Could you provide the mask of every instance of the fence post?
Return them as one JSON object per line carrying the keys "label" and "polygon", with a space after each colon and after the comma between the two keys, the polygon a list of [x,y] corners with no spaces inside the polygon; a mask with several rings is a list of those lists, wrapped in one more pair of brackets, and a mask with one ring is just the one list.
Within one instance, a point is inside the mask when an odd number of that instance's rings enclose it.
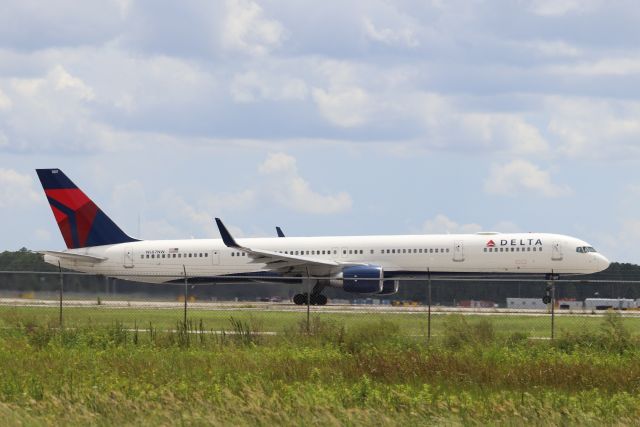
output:
{"label": "fence post", "polygon": [[552,269],[551,282],[551,339],[554,340],[555,336],[555,277]]}
{"label": "fence post", "polygon": [[63,274],[61,268],[60,262],[58,260],[59,272],[59,324],[61,330],[63,326]]}
{"label": "fence post", "polygon": [[427,269],[428,279],[428,343],[430,343],[431,337],[431,310],[432,300],[431,283],[432,285],[430,271],[431,270]]}
{"label": "fence post", "polygon": [[311,294],[310,285],[311,281],[308,268],[306,268],[307,276],[307,315],[306,324],[307,334],[311,333],[310,332],[310,300]]}
{"label": "fence post", "polygon": [[188,280],[186,272],[186,268],[184,264],[183,266],[184,276],[184,325],[186,330],[187,318],[187,309],[188,289]]}

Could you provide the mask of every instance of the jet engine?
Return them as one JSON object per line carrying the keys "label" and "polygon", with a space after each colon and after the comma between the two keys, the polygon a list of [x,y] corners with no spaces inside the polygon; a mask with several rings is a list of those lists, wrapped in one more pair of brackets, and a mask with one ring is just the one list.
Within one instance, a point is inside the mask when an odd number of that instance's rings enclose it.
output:
{"label": "jet engine", "polygon": [[399,288],[399,280],[384,280],[383,287],[382,291],[377,293],[380,295],[392,295],[398,292]]}
{"label": "jet engine", "polygon": [[381,293],[384,289],[384,275],[382,267],[371,265],[364,265],[362,266],[353,266],[345,267],[339,275],[330,281],[330,285],[336,287],[342,287],[344,291],[353,293],[368,294],[376,294]]}

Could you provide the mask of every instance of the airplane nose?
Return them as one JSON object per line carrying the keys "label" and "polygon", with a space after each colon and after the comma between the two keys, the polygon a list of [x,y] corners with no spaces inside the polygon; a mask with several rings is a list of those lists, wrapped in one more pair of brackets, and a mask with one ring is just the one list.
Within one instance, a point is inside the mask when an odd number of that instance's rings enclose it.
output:
{"label": "airplane nose", "polygon": [[605,257],[599,254],[598,255],[598,263],[601,270],[606,270],[610,265],[610,261]]}

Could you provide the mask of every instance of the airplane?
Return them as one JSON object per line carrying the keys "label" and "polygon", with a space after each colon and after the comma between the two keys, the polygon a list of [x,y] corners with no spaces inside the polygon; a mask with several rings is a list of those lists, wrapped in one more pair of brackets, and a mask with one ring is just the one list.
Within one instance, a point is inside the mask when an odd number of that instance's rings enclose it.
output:
{"label": "airplane", "polygon": [[473,234],[356,236],[320,237],[285,237],[281,229],[277,228],[278,237],[235,239],[221,220],[214,218],[222,239],[140,240],[129,236],[117,225],[59,169],[36,169],[37,173],[67,248],[63,251],[41,250],[45,262],[71,270],[148,283],[175,283],[186,280],[190,283],[248,282],[305,284],[313,291],[297,293],[292,300],[296,304],[326,305],[327,297],[321,293],[327,287],[336,287],[358,295],[391,295],[397,292],[400,280],[420,276],[446,274],[530,274],[544,275],[547,280],[566,274],[588,274],[602,271],[610,265],[609,261],[583,240],[561,234],[480,232]]}

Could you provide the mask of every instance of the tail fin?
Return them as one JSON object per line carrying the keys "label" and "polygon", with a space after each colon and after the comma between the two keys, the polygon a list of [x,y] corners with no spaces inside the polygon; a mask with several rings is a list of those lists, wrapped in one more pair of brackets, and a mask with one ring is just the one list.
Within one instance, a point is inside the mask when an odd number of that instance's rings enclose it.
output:
{"label": "tail fin", "polygon": [[68,249],[105,245],[136,241],[125,233],[99,208],[59,169],[36,169],[37,173]]}

